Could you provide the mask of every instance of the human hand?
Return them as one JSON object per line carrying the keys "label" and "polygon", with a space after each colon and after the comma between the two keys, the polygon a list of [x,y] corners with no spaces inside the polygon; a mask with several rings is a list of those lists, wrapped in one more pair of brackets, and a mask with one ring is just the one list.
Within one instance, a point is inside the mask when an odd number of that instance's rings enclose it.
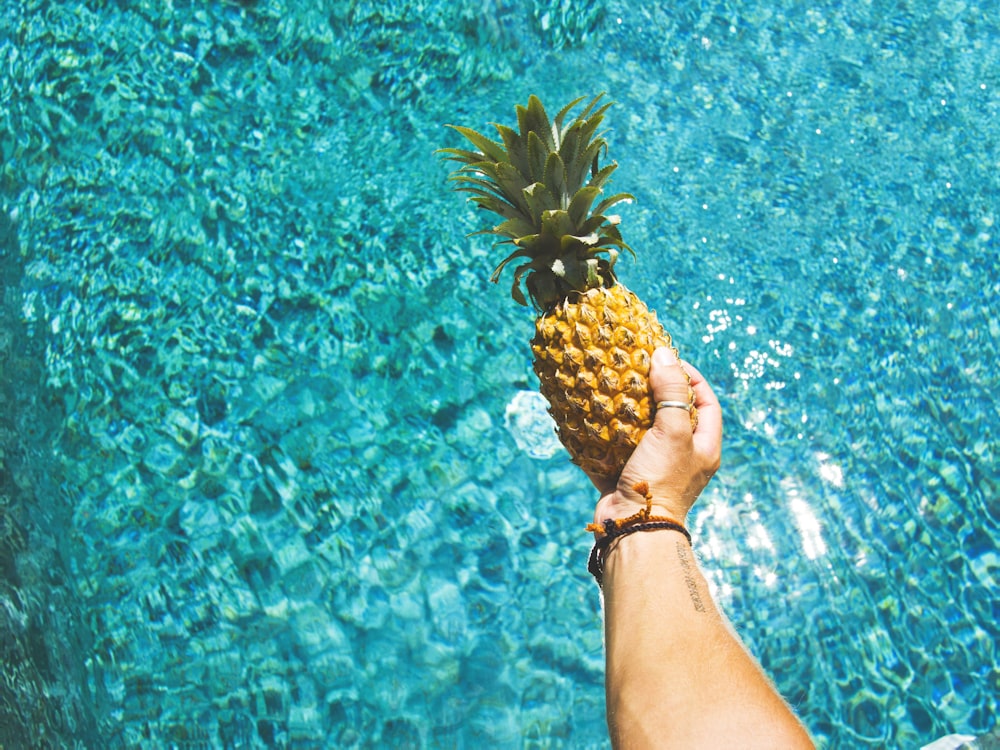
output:
{"label": "human hand", "polygon": [[[678,522],[685,523],[687,514],[701,492],[719,467],[721,458],[722,422],[721,407],[710,386],[696,369],[686,363],[682,366],[690,376],[690,385],[695,393],[695,405],[698,411],[698,426],[692,433],[688,411],[678,408],[666,407],[657,410],[653,425],[645,434],[617,480],[593,481],[603,495],[596,506],[594,521],[598,524],[610,518],[627,518],[646,507],[646,498],[634,488],[636,484],[646,483],[652,499],[654,514],[659,515],[661,511]],[[654,352],[649,376],[655,402],[688,399],[688,381],[671,348],[663,347]]]}

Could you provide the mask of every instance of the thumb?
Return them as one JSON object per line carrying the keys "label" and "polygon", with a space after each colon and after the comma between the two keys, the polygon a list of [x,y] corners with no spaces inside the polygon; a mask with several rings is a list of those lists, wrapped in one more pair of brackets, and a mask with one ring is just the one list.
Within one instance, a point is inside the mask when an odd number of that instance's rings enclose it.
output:
{"label": "thumb", "polygon": [[660,347],[654,351],[651,362],[650,381],[654,402],[657,406],[655,420],[664,426],[671,425],[690,424],[690,409],[693,405],[693,392],[690,387],[690,377],[677,360],[676,351],[671,347]]}

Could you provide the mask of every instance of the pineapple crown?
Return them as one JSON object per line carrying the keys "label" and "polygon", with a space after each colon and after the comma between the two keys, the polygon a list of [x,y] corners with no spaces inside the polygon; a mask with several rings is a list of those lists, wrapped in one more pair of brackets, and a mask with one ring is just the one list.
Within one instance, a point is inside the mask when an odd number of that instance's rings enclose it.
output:
{"label": "pineapple crown", "polygon": [[506,265],[521,258],[526,261],[515,268],[511,295],[521,305],[529,304],[522,290],[522,279],[535,308],[547,311],[571,293],[614,284],[616,280],[613,270],[620,249],[635,254],[622,238],[618,228],[620,218],[606,212],[619,202],[634,200],[632,195],[620,192],[593,205],[617,165],[614,161],[601,167],[599,158],[607,152],[607,141],[596,132],[611,102],[597,106],[604,94],[598,94],[568,126],[562,125],[568,114],[586,97],[577,98],[562,108],[551,122],[539,98],[530,95],[527,106],[516,106],[518,130],[492,122],[502,141],[497,142],[470,128],[451,125],[479,150],[448,148],[436,152],[463,165],[450,175],[458,191],[470,193],[470,200],[505,219],[499,225],[473,233],[501,236],[496,245],[513,244],[516,248],[495,268],[490,281],[497,282]]}

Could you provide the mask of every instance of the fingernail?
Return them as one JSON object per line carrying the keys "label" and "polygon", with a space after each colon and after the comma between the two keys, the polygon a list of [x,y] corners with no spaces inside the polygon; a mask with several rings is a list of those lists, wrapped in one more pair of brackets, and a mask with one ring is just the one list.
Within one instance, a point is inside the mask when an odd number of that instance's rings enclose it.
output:
{"label": "fingernail", "polygon": [[662,366],[672,366],[677,365],[678,361],[671,347],[660,347],[654,351],[653,357],[657,365]]}

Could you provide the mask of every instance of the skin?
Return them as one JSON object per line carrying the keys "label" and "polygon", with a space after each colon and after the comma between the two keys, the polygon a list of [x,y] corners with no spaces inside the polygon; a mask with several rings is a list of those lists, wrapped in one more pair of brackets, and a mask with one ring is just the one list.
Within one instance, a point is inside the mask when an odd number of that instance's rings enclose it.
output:
{"label": "skin", "polygon": [[[613,748],[742,748],[791,749],[815,747],[806,730],[740,640],[713,600],[688,541],[677,531],[659,530],[629,534],[613,542],[607,553],[603,587],[605,618],[607,719]],[[595,511],[595,522],[628,517],[645,507],[645,499],[632,488],[638,482],[649,483],[654,515],[667,516],[685,525],[690,509],[721,463],[722,415],[718,399],[699,372],[685,363],[696,397],[700,423],[692,435],[688,413],[681,408],[659,408],[652,428],[647,432],[616,483],[593,480],[602,494]],[[687,400],[687,381],[673,353],[666,348],[655,351],[649,376],[656,401]]]}

